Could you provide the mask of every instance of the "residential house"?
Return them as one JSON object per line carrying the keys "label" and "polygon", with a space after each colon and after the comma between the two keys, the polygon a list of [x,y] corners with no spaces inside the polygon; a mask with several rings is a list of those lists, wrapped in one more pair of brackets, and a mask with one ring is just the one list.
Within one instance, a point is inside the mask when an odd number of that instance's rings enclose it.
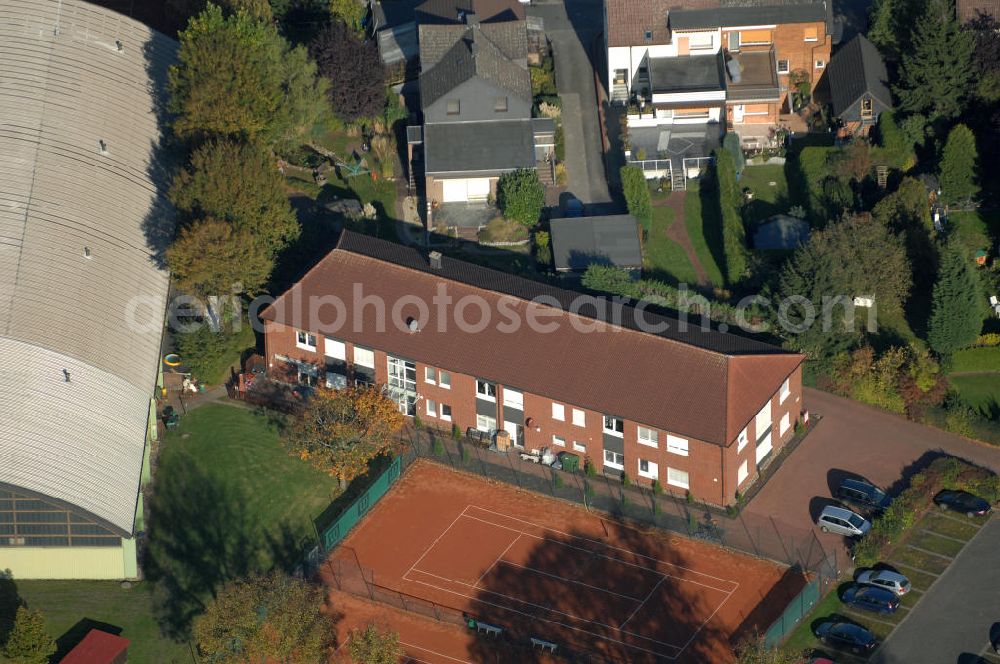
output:
{"label": "residential house", "polygon": [[157,111],[166,100],[159,92],[169,66],[176,62],[177,42],[119,13],[80,0],[0,0],[0,55],[4,81],[0,88],[0,152],[4,157],[3,200],[0,210],[0,501],[0,566],[19,579],[122,579],[139,577],[136,533],[145,529],[142,485],[150,478],[149,451],[157,429],[153,398],[157,384],[169,276],[162,264],[163,241],[173,236],[172,217],[162,193],[170,186],[170,170],[157,153],[161,129]]}
{"label": "residential house", "polygon": [[827,73],[833,114],[842,124],[839,136],[867,134],[876,124],[881,113],[892,109],[892,97],[887,83],[888,77],[884,62],[877,48],[864,36],[859,34],[835,54],[831,60]]}
{"label": "residential house", "polygon": [[421,71],[419,82],[423,120],[422,131],[412,131],[408,141],[422,153],[429,227],[433,225],[434,211],[440,204],[482,202],[495,195],[498,178],[502,173],[524,168],[534,169],[540,161],[544,163],[554,148],[554,123],[549,119],[533,119],[531,82],[527,67],[527,35],[524,21],[483,23],[471,12],[463,15],[463,23],[419,24]]}
{"label": "residential house", "polygon": [[639,238],[639,225],[631,214],[616,215],[554,219],[550,221],[550,232],[555,268],[560,272],[584,272],[590,264],[608,265],[621,268],[638,274],[642,267],[642,253]]}
{"label": "residential house", "polygon": [[[624,472],[643,485],[657,480],[665,489],[719,505],[731,504],[755,482],[760,470],[791,438],[802,409],[801,368],[803,356],[760,342],[620,305],[607,315],[597,316],[597,310],[611,302],[364,235],[344,231],[336,247],[262,314],[265,324],[265,351],[269,372],[335,388],[358,381],[383,385],[405,415],[418,416],[430,427],[507,431],[515,448],[567,451],[589,459],[597,469],[617,478]],[[309,302],[323,307],[329,317],[310,310]]]}
{"label": "residential house", "polygon": [[662,0],[636,4],[627,0],[606,0],[604,20],[610,101],[628,106],[630,160],[641,162],[649,177],[673,176],[676,185],[683,185],[683,178],[695,175],[727,129],[758,140],[769,135],[781,114],[791,112],[790,90],[793,79],[801,78],[814,87],[829,60],[832,41],[832,9],[828,1],[736,0],[697,0],[685,3]]}

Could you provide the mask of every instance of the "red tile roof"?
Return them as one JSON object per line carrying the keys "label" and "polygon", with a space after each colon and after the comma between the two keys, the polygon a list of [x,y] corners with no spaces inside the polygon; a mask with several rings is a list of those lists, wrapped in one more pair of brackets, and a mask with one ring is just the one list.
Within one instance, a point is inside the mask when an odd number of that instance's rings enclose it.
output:
{"label": "red tile roof", "polygon": [[[110,664],[117,661],[127,650],[130,644],[130,640],[96,629],[92,629],[82,641],[68,653],[64,658],[60,660],[61,664]],[[120,661],[124,661],[123,657]]]}
{"label": "red tile roof", "polygon": [[[626,306],[622,325],[607,324],[532,299],[541,295],[566,303],[581,295],[445,257],[441,268],[433,269],[417,250],[345,231],[334,249],[261,315],[264,319],[319,333],[460,373],[476,376],[563,402],[620,417],[707,442],[728,446],[804,358],[767,344],[690,325],[687,331],[672,330],[659,334],[638,331],[630,321],[634,310]],[[350,307],[356,283],[361,285],[364,295],[379,295],[391,313],[393,304],[405,296],[428,304],[430,317],[416,334],[388,321],[380,332],[368,313],[359,329],[354,329]],[[442,287],[455,303],[467,296],[478,296],[487,306],[491,322],[480,332],[459,330],[453,314],[439,320],[435,297]],[[312,297],[336,296],[348,305],[345,324],[329,331],[310,323],[306,305]],[[541,333],[524,324],[507,331],[502,324],[512,314],[524,322],[529,314],[559,326],[555,332]],[[421,317],[412,301],[399,312],[401,320]],[[476,322],[480,315],[478,306],[468,307],[465,319]],[[646,314],[646,319],[654,322],[677,321]],[[321,319],[328,322],[333,318],[329,307]]]}
{"label": "red tile roof", "polygon": [[[667,22],[669,7],[678,4],[678,0],[645,0],[639,3],[632,0],[605,0],[608,28],[608,47],[640,45],[645,44],[669,44],[670,38]],[[646,31],[652,31],[652,40],[645,40]]]}

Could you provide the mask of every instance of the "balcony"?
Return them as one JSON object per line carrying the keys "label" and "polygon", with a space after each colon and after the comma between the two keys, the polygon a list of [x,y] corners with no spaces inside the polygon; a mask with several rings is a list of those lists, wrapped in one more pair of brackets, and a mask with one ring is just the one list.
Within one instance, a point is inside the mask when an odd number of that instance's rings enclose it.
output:
{"label": "balcony", "polygon": [[726,53],[726,101],[730,103],[754,103],[778,101],[781,93],[778,78],[774,48],[766,51],[745,51],[738,53]]}

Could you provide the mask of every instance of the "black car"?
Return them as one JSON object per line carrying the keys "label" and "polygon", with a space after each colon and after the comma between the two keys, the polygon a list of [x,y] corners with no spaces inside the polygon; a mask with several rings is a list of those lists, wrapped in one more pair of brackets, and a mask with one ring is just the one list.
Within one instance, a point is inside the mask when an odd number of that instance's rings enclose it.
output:
{"label": "black car", "polygon": [[943,490],[936,495],[933,500],[935,504],[942,509],[948,509],[963,513],[970,517],[975,516],[982,516],[988,514],[991,509],[990,504],[983,499],[964,491],[952,490]]}
{"label": "black car", "polygon": [[877,640],[874,634],[868,630],[856,624],[845,622],[824,622],[816,630],[816,635],[824,644],[843,649],[847,649],[859,654],[873,650],[877,645]]}
{"label": "black car", "polygon": [[889,504],[891,500],[887,494],[879,488],[869,483],[860,480],[850,479],[845,479],[836,490],[836,497],[845,502],[864,508],[879,511],[884,510]]}
{"label": "black car", "polygon": [[894,592],[871,586],[853,585],[844,592],[842,599],[844,603],[860,609],[879,613],[890,614],[895,612],[899,605],[899,598]]}

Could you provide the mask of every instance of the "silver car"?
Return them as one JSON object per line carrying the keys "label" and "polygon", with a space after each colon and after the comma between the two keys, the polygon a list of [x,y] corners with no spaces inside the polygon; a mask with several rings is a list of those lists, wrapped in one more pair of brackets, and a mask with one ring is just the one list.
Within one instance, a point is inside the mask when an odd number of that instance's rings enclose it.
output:
{"label": "silver car", "polygon": [[868,570],[860,574],[856,580],[857,584],[873,586],[893,592],[899,597],[910,591],[910,582],[906,577],[898,573],[886,570]]}
{"label": "silver car", "polygon": [[870,530],[871,525],[866,519],[851,511],[841,507],[831,505],[824,508],[817,522],[823,532],[831,532],[847,536],[862,536]]}

